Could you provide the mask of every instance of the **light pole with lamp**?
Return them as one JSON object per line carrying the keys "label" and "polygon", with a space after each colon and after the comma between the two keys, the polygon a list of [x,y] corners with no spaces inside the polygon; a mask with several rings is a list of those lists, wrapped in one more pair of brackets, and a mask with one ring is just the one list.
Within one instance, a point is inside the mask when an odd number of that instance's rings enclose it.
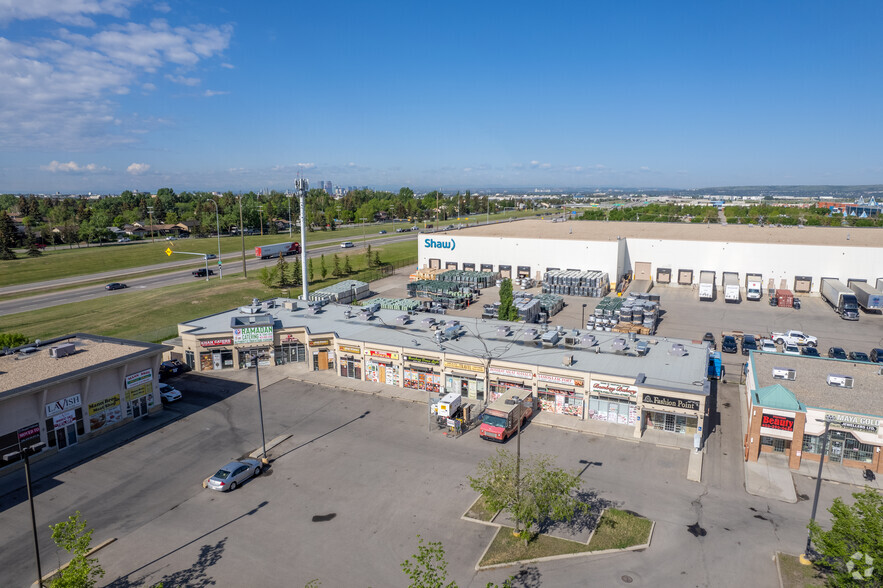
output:
{"label": "light pole with lamp", "polygon": [[[523,402],[521,396],[514,396],[505,402],[512,404],[522,405],[519,411],[516,438],[516,504],[520,504],[520,434],[524,411],[523,410]],[[521,531],[516,528],[516,533],[520,536]],[[516,526],[520,526],[519,522]]]}
{"label": "light pole with lamp", "polygon": [[263,205],[258,205],[259,216],[260,218],[260,235],[263,236],[263,221],[262,219]]}
{"label": "light pole with lamp", "polygon": [[288,210],[289,232],[289,239],[291,240],[292,236],[292,232],[291,209],[291,200],[293,196],[290,192],[286,191],[286,195],[288,199]]}
{"label": "light pole with lamp", "polygon": [[257,393],[259,409],[260,423],[262,442],[263,462],[264,464],[268,463],[266,452],[266,446],[261,398],[261,390],[259,376],[259,353],[253,350],[250,354],[250,358],[253,361],[255,369]]}
{"label": "light pole with lamp", "polygon": [[30,472],[29,456],[41,452],[45,446],[45,443],[41,442],[10,453],[4,454],[3,459],[8,462],[13,461],[22,455],[24,462],[27,491],[30,508],[36,564],[38,577],[37,582],[37,586],[42,587],[43,583],[36,522]]}
{"label": "light pole with lamp", "polygon": [[[219,279],[222,279],[221,249],[220,241],[219,218],[219,210],[218,203],[213,199],[208,199],[208,201],[214,204],[216,209],[216,230],[218,249],[218,259],[219,275]],[[208,277],[208,270],[206,274],[207,279]]]}
{"label": "light pole with lamp", "polygon": [[147,207],[149,214],[151,229],[151,239],[155,244],[154,233],[154,228],[153,224],[152,215],[154,208],[154,207],[150,206],[152,207]]}
{"label": "light pole with lamp", "polygon": [[362,221],[363,231],[363,246],[367,245],[366,244],[365,227],[365,221],[368,219],[363,217],[359,219]]}
{"label": "light pole with lamp", "polygon": [[[815,493],[810,520],[810,524],[815,520],[821,484],[823,467],[826,453],[829,428],[833,421],[824,420],[825,428],[822,437],[822,444],[820,452],[820,457],[816,483]],[[810,565],[811,561],[809,557],[812,549],[811,545],[812,541],[811,530],[808,530],[807,542],[804,554],[800,556],[800,562],[805,565]],[[816,419],[817,422],[822,422],[822,419]]]}

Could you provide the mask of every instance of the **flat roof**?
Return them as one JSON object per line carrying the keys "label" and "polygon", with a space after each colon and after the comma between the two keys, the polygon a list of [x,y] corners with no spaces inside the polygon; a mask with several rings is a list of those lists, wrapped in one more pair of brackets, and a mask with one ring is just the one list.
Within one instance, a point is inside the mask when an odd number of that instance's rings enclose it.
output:
{"label": "flat roof", "polygon": [[[703,395],[707,395],[707,346],[693,341],[660,337],[637,336],[636,341],[627,341],[627,334],[593,331],[580,331],[596,338],[597,344],[590,348],[567,348],[563,346],[563,336],[575,333],[571,330],[562,331],[562,340],[556,347],[543,347],[539,338],[543,332],[541,325],[508,322],[490,319],[474,319],[416,312],[407,326],[397,326],[396,319],[403,315],[403,311],[380,309],[369,322],[356,317],[360,307],[328,303],[318,314],[310,314],[302,300],[275,299],[272,307],[264,310],[275,318],[275,329],[304,327],[310,335],[334,333],[338,339],[361,342],[367,345],[384,345],[402,348],[416,355],[431,352],[471,357],[479,361],[484,357],[531,366],[587,373],[600,378],[607,376],[621,377],[635,381],[640,374],[644,379],[636,384]],[[242,314],[240,308],[182,323],[180,332],[200,337],[231,333],[231,319]],[[428,317],[443,320],[457,320],[462,327],[459,338],[437,344],[434,331],[422,326],[422,320]],[[648,340],[648,353],[640,357],[634,352],[637,341]],[[528,329],[537,329],[536,341],[524,342],[521,335]],[[623,351],[614,350],[611,345],[615,339],[626,339],[628,348]],[[684,355],[673,355],[668,352],[676,342],[683,346]],[[281,304],[286,301],[297,302],[298,310],[287,310]],[[502,326],[510,327],[511,335],[499,336],[496,329]],[[573,365],[564,365],[565,356],[573,356]],[[351,312],[351,318],[344,317],[347,310]]]}
{"label": "flat roof", "polygon": [[[883,375],[880,374],[881,364],[832,359],[823,357],[795,356],[779,353],[751,352],[758,389],[779,383],[792,392],[798,399],[809,407],[854,413],[873,416],[883,416]],[[828,374],[834,375],[849,376],[854,378],[853,388],[843,388],[827,385]],[[773,368],[795,369],[796,379],[792,381],[773,378],[772,373]]]}
{"label": "flat roof", "polygon": [[[72,335],[42,342],[36,352],[25,354],[0,355],[0,399],[41,388],[95,371],[120,364],[140,356],[160,353],[173,348],[169,346],[79,333]],[[49,348],[66,343],[75,344],[76,352],[68,356],[56,359],[49,356]],[[18,349],[36,346],[28,345]]]}
{"label": "flat roof", "polygon": [[639,222],[570,220],[563,222],[554,222],[550,220],[530,219],[513,222],[491,224],[437,232],[454,236],[460,235],[464,236],[574,240],[583,241],[614,241],[620,238],[728,242],[738,242],[855,247],[880,247],[883,242],[883,230],[872,227],[834,227],[760,226],[727,224]]}

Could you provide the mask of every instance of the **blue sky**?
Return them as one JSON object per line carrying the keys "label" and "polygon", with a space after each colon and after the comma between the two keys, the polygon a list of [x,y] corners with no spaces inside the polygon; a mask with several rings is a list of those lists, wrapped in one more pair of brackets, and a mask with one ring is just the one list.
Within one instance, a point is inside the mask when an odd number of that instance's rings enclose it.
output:
{"label": "blue sky", "polygon": [[777,2],[368,2],[63,0],[43,1],[0,0],[0,192],[97,192],[160,188],[222,190],[290,188],[297,174],[339,185],[464,189],[488,187],[686,187],[768,184],[883,184],[883,34],[883,2]]}

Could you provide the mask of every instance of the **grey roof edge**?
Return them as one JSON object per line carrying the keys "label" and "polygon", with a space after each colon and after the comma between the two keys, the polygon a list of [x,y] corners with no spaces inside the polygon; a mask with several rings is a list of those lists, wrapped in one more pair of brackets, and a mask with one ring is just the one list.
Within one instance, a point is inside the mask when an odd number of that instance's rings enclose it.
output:
{"label": "grey roof edge", "polygon": [[[54,338],[45,342],[41,340],[40,348],[44,347],[46,343],[51,343],[78,338],[99,342],[105,342],[142,348],[138,351],[115,359],[106,361],[62,375],[49,378],[34,383],[4,391],[0,395],[0,400],[22,395],[34,390],[66,381],[79,378],[101,370],[111,366],[123,363],[139,356],[157,352],[172,351],[173,347],[167,345],[130,340],[84,333],[73,333],[75,334]],[[28,347],[34,345],[24,345]]]}

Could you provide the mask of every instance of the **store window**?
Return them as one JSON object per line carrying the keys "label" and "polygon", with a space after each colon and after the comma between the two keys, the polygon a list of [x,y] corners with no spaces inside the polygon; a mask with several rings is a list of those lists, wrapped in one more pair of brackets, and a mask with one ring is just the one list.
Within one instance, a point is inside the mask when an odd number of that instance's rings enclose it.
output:
{"label": "store window", "polygon": [[348,378],[361,380],[361,359],[345,358],[341,358],[340,365],[340,376]]}
{"label": "store window", "polygon": [[617,398],[598,396],[591,396],[589,402],[589,418],[594,420],[605,421],[620,424],[634,425],[637,419],[637,408],[636,403],[624,398]]}
{"label": "store window", "polygon": [[[862,443],[850,433],[832,429],[829,433],[830,437],[826,451],[827,456],[833,461],[838,461],[842,458],[865,463],[873,463],[874,446]],[[803,452],[821,454],[822,436],[803,435]]]}
{"label": "store window", "polygon": [[454,375],[448,375],[446,378],[446,393],[450,393],[455,392],[460,393],[462,397],[477,400],[484,400],[485,390],[485,384],[484,380]]}
{"label": "store window", "polygon": [[407,388],[427,391],[436,394],[440,393],[441,383],[441,375],[427,370],[420,370],[412,368],[404,368],[403,373],[404,383],[404,387]]}
{"label": "store window", "polygon": [[501,382],[492,382],[490,385],[489,401],[492,402],[496,400],[506,392],[513,389],[524,391],[525,395],[529,395],[532,394],[532,388],[531,386],[519,383],[499,381]]}
{"label": "store window", "polygon": [[577,394],[570,390],[563,390],[552,388],[538,388],[538,395],[542,411],[550,412],[583,418],[584,408],[584,404],[583,395]]}
{"label": "store window", "polygon": [[786,449],[790,448],[790,441],[783,439],[765,436],[761,436],[761,445],[772,448],[772,451],[776,453],[785,453]]}
{"label": "store window", "polygon": [[647,415],[647,428],[680,434],[694,434],[697,430],[697,418],[668,413],[656,412],[649,412]]}
{"label": "store window", "polygon": [[292,343],[285,343],[275,348],[275,357],[276,365],[281,365],[291,363],[300,363],[306,361],[306,346],[299,342],[294,342]]}
{"label": "store window", "polygon": [[366,361],[365,376],[366,381],[369,381],[391,385],[398,386],[398,366],[392,364],[370,361]]}
{"label": "store window", "polygon": [[[257,362],[259,367],[267,367],[271,365],[271,357],[269,348],[260,348],[258,349],[252,349],[245,351],[239,351],[239,364],[240,368],[249,368],[254,367],[254,361],[253,357],[257,355]],[[223,365],[223,363],[218,364],[213,362],[216,365]],[[213,369],[221,369],[221,367],[217,367]],[[232,363],[232,356],[230,360]]]}

